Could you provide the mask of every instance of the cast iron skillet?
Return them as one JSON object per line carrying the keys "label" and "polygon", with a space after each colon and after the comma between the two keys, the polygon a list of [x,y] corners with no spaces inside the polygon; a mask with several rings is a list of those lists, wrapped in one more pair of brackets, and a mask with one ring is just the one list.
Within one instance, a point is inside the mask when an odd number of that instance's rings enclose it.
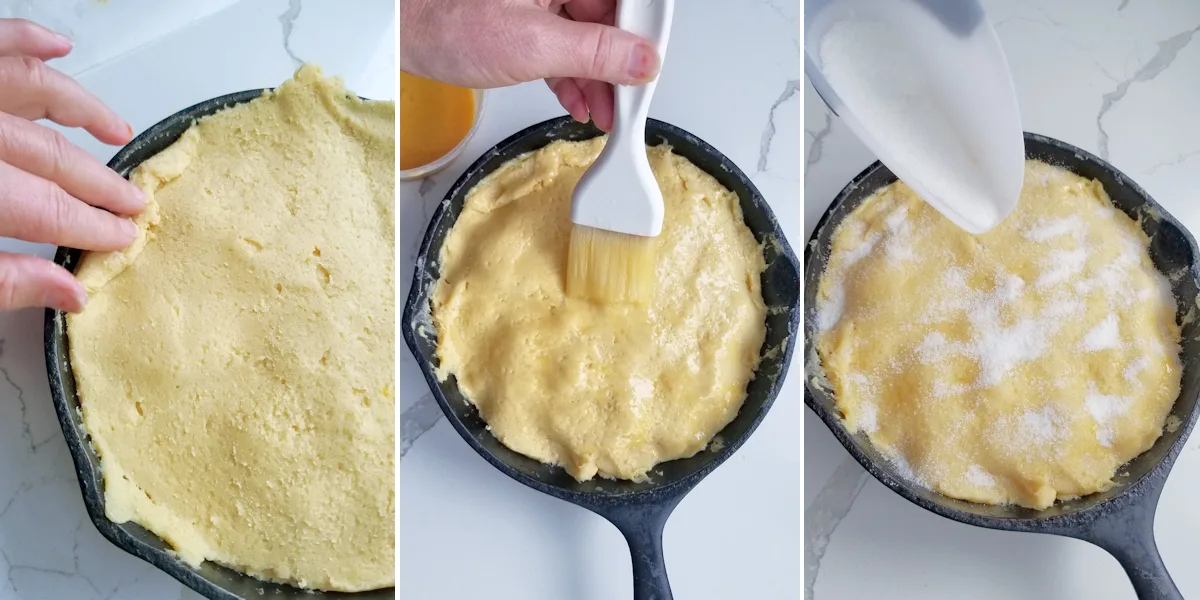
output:
{"label": "cast iron skillet", "polygon": [[692,457],[663,463],[654,469],[648,482],[597,480],[579,483],[560,468],[549,466],[507,449],[492,435],[474,407],[461,394],[453,377],[441,384],[436,377],[436,332],[430,318],[429,299],[440,272],[440,249],[463,206],[466,195],[481,180],[509,160],[558,140],[586,140],[601,134],[600,130],[567,117],[549,120],[516,133],[484,154],[460,177],[432,217],[416,261],[414,280],[402,317],[402,333],[447,418],[472,448],[497,469],[527,486],[591,510],[613,523],[630,543],[636,600],[668,600],[672,597],[665,567],[661,538],[666,519],[685,494],[742,445],[763,418],[781,388],[800,325],[799,264],[768,205],[747,177],[728,159],[706,143],[677,127],[652,119],[647,122],[647,145],[666,143],[739,196],[746,223],[764,245],[767,268],[761,279],[764,299],[768,306],[781,308],[768,315],[762,362],[748,388],[748,396],[738,416],[719,434],[724,443],[720,450],[707,449]]}
{"label": "cast iron skillet", "polygon": [[[819,222],[805,251],[805,300],[806,404],[817,413],[845,448],[879,481],[911,502],[937,514],[971,525],[1003,530],[1054,534],[1088,541],[1107,550],[1122,564],[1141,600],[1183,600],[1158,554],[1153,535],[1153,520],[1157,502],[1169,472],[1197,418],[1196,405],[1200,387],[1200,324],[1186,322],[1182,328],[1182,388],[1171,414],[1182,423],[1172,431],[1169,427],[1151,449],[1128,463],[1115,478],[1117,485],[1108,491],[1053,505],[1042,512],[1011,506],[989,506],[952,499],[913,484],[900,477],[862,433],[851,435],[845,430],[831,392],[812,383],[813,377],[822,371],[814,348],[817,284],[826,265],[831,237],[842,219],[878,189],[898,179],[878,161],[861,173],[839,194]],[[1200,273],[1196,261],[1198,249],[1192,235],[1135,183],[1106,162],[1074,146],[1036,134],[1025,133],[1026,157],[1062,167],[1079,175],[1100,181],[1116,207],[1140,222],[1150,241],[1149,253],[1159,271],[1178,275],[1171,283],[1178,303],[1180,321],[1197,300]]]}
{"label": "cast iron skillet", "polygon": [[[74,462],[89,516],[101,533],[116,546],[150,563],[199,593],[213,600],[240,600],[264,597],[305,599],[320,598],[355,600],[374,600],[395,599],[394,588],[357,593],[313,592],[285,585],[266,582],[209,562],[195,568],[179,560],[163,540],[133,522],[118,524],[106,518],[101,463],[91,444],[82,422],[74,377],[69,358],[66,323],[61,312],[47,309],[45,324],[45,350],[50,388],[58,419]],[[107,166],[126,178],[132,169],[176,141],[196,119],[207,116],[234,105],[248,102],[261,96],[265,90],[259,89],[234,93],[202,102],[168,117],[137,137],[115,155]],[[83,252],[75,249],[59,248],[54,261],[73,272]]]}

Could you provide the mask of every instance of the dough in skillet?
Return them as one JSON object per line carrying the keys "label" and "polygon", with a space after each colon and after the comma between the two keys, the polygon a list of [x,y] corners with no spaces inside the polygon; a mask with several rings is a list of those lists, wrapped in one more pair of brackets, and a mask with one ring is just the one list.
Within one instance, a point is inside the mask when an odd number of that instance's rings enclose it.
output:
{"label": "dough in skillet", "polygon": [[559,141],[509,162],[474,187],[441,252],[441,276],[430,302],[438,337],[439,378],[456,377],[459,388],[476,405],[498,439],[509,448],[543,462],[560,465],[579,481],[596,476],[639,480],[657,463],[696,454],[737,415],[758,362],[765,335],[765,309],[759,281],[765,265],[761,246],[745,224],[737,195],[664,145],[647,150],[665,201],[665,223],[657,245],[656,292],[647,306],[599,305],[564,296],[563,279],[572,225],[569,214],[573,187],[601,150],[605,137],[582,142]]}
{"label": "dough in skillet", "polygon": [[394,104],[361,101],[308,65],[275,92],[198,121],[180,140],[134,170],[131,179],[145,191],[150,206],[137,220],[141,233],[136,244],[124,252],[86,255],[77,273],[90,292],[86,310],[67,318],[71,357],[85,423],[103,466],[107,516],[115,522],[135,521],[165,539],[187,562],[215,561],[256,576],[312,588],[353,591],[394,585],[393,203],[394,191]]}
{"label": "dough in skillet", "polygon": [[863,432],[910,479],[951,497],[989,504],[1013,504],[1041,510],[1060,500],[1109,489],[1116,470],[1154,444],[1180,391],[1179,330],[1170,283],[1155,268],[1147,251],[1148,240],[1137,223],[1113,207],[1101,184],[1040,162],[1029,160],[1018,208],[994,230],[975,237],[954,226],[900,182],[883,188],[848,216],[833,235],[830,261],[818,287],[818,351],[848,429]]}

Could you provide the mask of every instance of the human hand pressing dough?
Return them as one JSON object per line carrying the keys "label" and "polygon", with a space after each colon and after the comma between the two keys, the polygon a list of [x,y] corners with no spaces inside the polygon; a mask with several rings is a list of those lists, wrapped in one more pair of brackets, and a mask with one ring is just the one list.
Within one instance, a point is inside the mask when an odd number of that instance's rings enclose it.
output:
{"label": "human hand pressing dough", "polygon": [[614,107],[612,84],[633,85],[648,82],[657,75],[661,61],[654,47],[640,36],[613,27],[617,0],[400,0],[400,67],[409,73],[469,88],[491,88],[544,79],[565,109],[578,121],[592,120],[605,132],[612,128]]}
{"label": "human hand pressing dough", "polygon": [[[126,144],[132,137],[132,128],[75,81],[46,65],[43,61],[64,56],[72,49],[69,39],[22,19],[0,19],[0,236],[89,250],[106,251],[123,249],[133,241],[137,229],[127,216],[139,212],[145,204],[141,191],[54,130],[33,122],[44,118],[67,127],[83,128],[101,142],[114,145]],[[77,313],[84,306],[85,290],[66,269],[32,255],[0,253],[0,311],[41,305]]]}

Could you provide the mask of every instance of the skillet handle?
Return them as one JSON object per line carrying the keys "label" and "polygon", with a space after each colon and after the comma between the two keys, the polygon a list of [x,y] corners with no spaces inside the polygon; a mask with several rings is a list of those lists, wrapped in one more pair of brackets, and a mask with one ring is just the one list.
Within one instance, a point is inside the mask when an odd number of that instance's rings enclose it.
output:
{"label": "skillet handle", "polygon": [[1154,516],[1161,489],[1162,481],[1148,488],[1141,494],[1128,494],[1126,498],[1133,498],[1120,507],[1099,517],[1080,538],[1103,548],[1116,558],[1129,576],[1139,600],[1185,600],[1173,581],[1158,551],[1154,538]]}
{"label": "skillet handle", "polygon": [[618,528],[624,536],[630,548],[633,572],[634,600],[673,600],[663,552],[662,537],[666,521],[681,497],[669,501],[662,505],[640,505],[614,506],[598,512]]}
{"label": "skillet handle", "polygon": [[1172,579],[1157,549],[1151,532],[1140,536],[1127,538],[1123,541],[1110,547],[1100,544],[1118,560],[1129,576],[1139,600],[1185,600]]}

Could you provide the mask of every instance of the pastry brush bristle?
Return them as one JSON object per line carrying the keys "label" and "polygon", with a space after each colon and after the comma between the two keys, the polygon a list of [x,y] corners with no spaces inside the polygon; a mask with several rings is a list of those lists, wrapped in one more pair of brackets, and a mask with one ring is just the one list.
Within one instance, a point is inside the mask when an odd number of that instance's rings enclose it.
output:
{"label": "pastry brush bristle", "polygon": [[616,303],[630,303],[645,304],[654,292],[654,271],[655,247],[653,238],[616,232],[576,224],[572,231],[568,255],[566,290],[569,295],[605,304]]}

